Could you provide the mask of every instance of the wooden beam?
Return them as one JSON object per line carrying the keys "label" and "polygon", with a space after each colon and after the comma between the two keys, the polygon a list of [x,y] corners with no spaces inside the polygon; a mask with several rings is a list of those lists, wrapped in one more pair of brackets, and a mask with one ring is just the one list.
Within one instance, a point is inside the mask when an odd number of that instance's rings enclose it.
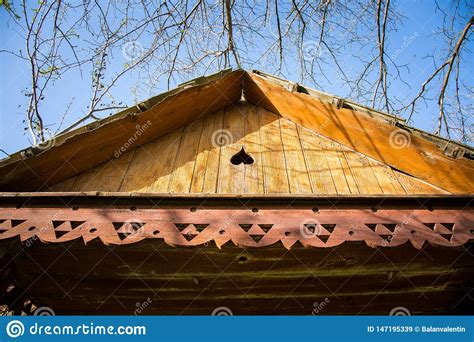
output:
{"label": "wooden beam", "polygon": [[470,195],[453,195],[449,194],[427,195],[328,195],[302,194],[212,194],[208,193],[194,194],[151,193],[129,192],[104,192],[92,191],[90,192],[0,192],[0,206],[12,208],[31,207],[46,207],[57,206],[61,207],[132,208],[154,208],[158,206],[162,208],[185,208],[189,210],[193,208],[245,208],[249,210],[253,208],[304,208],[308,209],[335,208],[357,208],[378,210],[378,208],[393,209],[425,209],[429,210],[446,209],[472,209],[474,205],[474,197]]}

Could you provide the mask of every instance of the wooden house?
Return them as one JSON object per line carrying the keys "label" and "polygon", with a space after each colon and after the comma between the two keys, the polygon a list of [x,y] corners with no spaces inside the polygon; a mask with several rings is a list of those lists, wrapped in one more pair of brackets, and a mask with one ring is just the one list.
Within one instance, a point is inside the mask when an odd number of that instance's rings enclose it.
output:
{"label": "wooden house", "polygon": [[51,308],[58,314],[277,314],[388,314],[397,307],[413,314],[472,314],[474,310],[473,271],[474,264],[473,149],[407,126],[403,119],[257,71],[230,70],[199,78],[114,115],[59,136],[39,146],[28,148],[0,161],[0,302],[14,312],[31,312],[37,305]]}

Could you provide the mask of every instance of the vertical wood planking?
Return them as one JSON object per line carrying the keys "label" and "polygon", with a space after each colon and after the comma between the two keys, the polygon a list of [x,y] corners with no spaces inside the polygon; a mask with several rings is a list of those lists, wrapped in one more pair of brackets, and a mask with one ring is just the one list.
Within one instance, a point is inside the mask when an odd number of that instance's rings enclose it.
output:
{"label": "vertical wood planking", "polygon": [[[156,156],[161,156],[159,164],[162,164],[159,168],[159,176],[152,184],[150,190],[156,192],[162,192],[164,193],[168,191],[171,175],[174,169],[174,163],[183,137],[184,131],[184,127],[182,127],[170,133],[166,140],[162,141],[162,146],[157,146],[159,149],[156,154]],[[156,158],[155,161],[156,164]]]}
{"label": "vertical wood planking", "polygon": [[398,171],[394,170],[394,173],[400,182],[409,194],[421,194],[442,193],[446,194],[450,192],[444,190],[422,181],[409,175],[403,173]]}
{"label": "vertical wood planking", "polygon": [[[207,170],[209,155],[214,147],[212,140],[212,136],[214,132],[214,126],[217,119],[217,115],[208,115],[203,118],[203,122],[202,133],[198,143],[198,150],[196,158],[190,192],[193,193],[199,193],[203,192],[206,173],[216,172],[216,170]],[[215,191],[215,184],[214,187],[212,193],[216,192]]]}
{"label": "vertical wood planking", "polygon": [[382,190],[377,180],[373,171],[370,166],[370,163],[367,157],[349,149],[345,149],[344,153],[347,161],[351,169],[358,186],[359,190],[361,194],[383,194]]}
{"label": "vertical wood planking", "polygon": [[395,190],[395,193],[398,194],[407,194],[406,190],[403,186],[400,181],[395,174],[393,169],[390,167],[386,165],[384,165],[385,167],[385,171],[387,176],[390,180]]}
{"label": "vertical wood planking", "polygon": [[371,167],[384,194],[404,194],[406,193],[401,185],[395,177],[391,168],[383,164],[373,160],[369,160],[371,164]]}
{"label": "vertical wood planking", "polygon": [[245,135],[243,139],[245,150],[254,160],[254,163],[250,165],[245,165],[245,193],[264,193],[264,185],[263,166],[261,152],[262,154],[262,146],[260,136],[261,118],[261,114],[256,106],[250,105],[246,106],[245,131]]}
{"label": "vertical wood planking", "polygon": [[350,194],[356,194],[360,193],[358,186],[353,173],[347,160],[346,156],[344,152],[347,148],[344,146],[338,143],[328,139],[333,145],[338,157],[341,169],[344,175]]}
{"label": "vertical wood planking", "polygon": [[67,179],[52,186],[48,188],[44,188],[43,191],[48,191],[63,192],[74,191],[75,187],[74,186],[80,175],[79,175]]}
{"label": "vertical wood planking", "polygon": [[[385,164],[404,171],[426,181],[457,193],[469,193],[472,188],[472,184],[469,177],[474,169],[473,162],[463,158],[455,160],[446,156],[434,143],[417,135],[411,135],[411,143],[402,150],[395,148],[388,138],[392,135],[398,133],[398,128],[383,120],[377,120],[369,115],[364,115],[350,109],[344,108],[339,109],[335,106],[308,95],[296,92],[290,92],[282,85],[255,74],[248,74],[245,86],[246,99],[250,102],[255,103],[319,133],[369,156]],[[433,167],[433,161],[437,161],[436,167]]]}
{"label": "vertical wood planking", "polygon": [[193,178],[194,166],[196,159],[200,138],[202,133],[203,121],[202,118],[187,125],[186,125],[178,152],[174,162],[173,171],[170,177],[169,192],[174,193],[189,193],[191,186],[191,182]]}
{"label": "vertical wood planking", "polygon": [[265,193],[290,193],[284,152],[281,138],[279,120],[279,116],[275,115],[265,109],[257,108],[261,115],[261,124],[262,158],[264,170]]}
{"label": "vertical wood planking", "polygon": [[319,135],[322,147],[327,160],[327,164],[334,182],[335,187],[338,194],[350,194],[351,192],[345,176],[341,162],[338,155],[337,150],[340,146],[335,145],[332,141],[323,136]]}
{"label": "vertical wood planking", "polygon": [[284,118],[280,118],[280,123],[282,139],[286,161],[288,175],[290,186],[290,193],[312,193],[312,188],[302,149],[300,140],[296,125],[296,124]]}
{"label": "vertical wood planking", "polygon": [[303,150],[309,173],[314,189],[314,193],[319,194],[338,194],[331,174],[325,154],[325,149],[322,147],[320,137],[316,134],[298,125],[298,130],[301,141],[302,142]]}
{"label": "vertical wood planking", "polygon": [[[345,146],[257,106],[243,103],[207,115],[193,123],[175,130],[107,162],[52,186],[46,191],[102,191],[200,193],[248,193],[253,194],[276,193],[353,194],[416,194],[449,193],[439,188],[393,169]],[[231,165],[230,158],[242,148],[255,160],[251,165]],[[220,148],[216,140],[220,131],[223,140],[233,139]]]}
{"label": "vertical wood planking", "polygon": [[224,115],[224,122],[222,134],[226,139],[229,138],[229,142],[221,147],[219,167],[218,192],[221,193],[242,193],[245,188],[245,170],[244,165],[234,165],[231,163],[231,159],[235,154],[239,152],[243,145],[245,113],[241,108],[237,109],[233,107],[228,107]]}
{"label": "vertical wood planking", "polygon": [[219,172],[219,168],[221,149],[220,145],[214,141],[216,139],[216,135],[222,130],[223,126],[224,114],[224,110],[221,110],[216,113],[209,115],[215,115],[215,119],[213,124],[213,128],[210,139],[212,147],[209,152],[208,155],[205,174],[203,185],[203,193],[217,193],[218,180]]}
{"label": "vertical wood planking", "polygon": [[96,191],[99,189],[102,191],[119,191],[119,187],[122,182],[131,160],[136,150],[132,150],[122,155],[118,158],[111,160],[96,167],[82,174],[81,175],[74,186],[77,191]]}
{"label": "vertical wood planking", "polygon": [[177,152],[183,131],[183,128],[179,128],[151,142],[138,147],[128,169],[121,187],[120,191],[158,192],[163,193],[168,192],[169,177],[172,170],[173,162]]}

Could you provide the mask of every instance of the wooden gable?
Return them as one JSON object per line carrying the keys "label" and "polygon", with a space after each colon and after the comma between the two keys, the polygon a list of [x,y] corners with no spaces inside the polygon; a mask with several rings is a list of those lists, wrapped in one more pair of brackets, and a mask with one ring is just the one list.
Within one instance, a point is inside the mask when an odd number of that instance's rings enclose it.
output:
{"label": "wooden gable", "polygon": [[[405,174],[295,123],[258,106],[242,102],[211,113],[139,147],[121,153],[118,157],[43,190],[48,191],[86,191],[227,194],[306,194],[336,195],[395,194],[399,195],[414,194],[440,194],[448,192],[423,181]],[[233,165],[230,159],[242,149],[254,160],[252,164]]]}
{"label": "wooden gable", "polygon": [[[112,116],[59,136],[46,143],[47,148],[34,146],[19,152],[0,162],[0,192],[74,190],[228,194],[236,193],[257,194],[421,194],[443,193],[470,194],[474,193],[472,148],[436,137],[407,126],[402,119],[364,107],[354,103],[258,72],[236,70],[194,80]],[[243,147],[254,157],[255,164],[235,167],[228,160]],[[232,136],[232,141],[216,148],[212,143],[212,135],[220,130]],[[390,138],[400,133],[409,141],[405,146],[397,146]]]}

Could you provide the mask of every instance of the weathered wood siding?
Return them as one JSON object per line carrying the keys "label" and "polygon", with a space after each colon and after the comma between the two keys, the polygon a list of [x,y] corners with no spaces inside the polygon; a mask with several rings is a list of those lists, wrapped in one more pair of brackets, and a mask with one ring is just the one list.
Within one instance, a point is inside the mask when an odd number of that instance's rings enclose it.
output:
{"label": "weathered wood siding", "polygon": [[[283,193],[308,194],[427,194],[446,193],[445,191],[418,179],[397,171],[388,166],[266,110],[245,102],[207,115],[135,149],[127,151],[116,158],[44,190],[57,191],[125,191],[129,192],[251,194]],[[254,160],[253,164],[233,165],[229,159],[243,148]]]}

